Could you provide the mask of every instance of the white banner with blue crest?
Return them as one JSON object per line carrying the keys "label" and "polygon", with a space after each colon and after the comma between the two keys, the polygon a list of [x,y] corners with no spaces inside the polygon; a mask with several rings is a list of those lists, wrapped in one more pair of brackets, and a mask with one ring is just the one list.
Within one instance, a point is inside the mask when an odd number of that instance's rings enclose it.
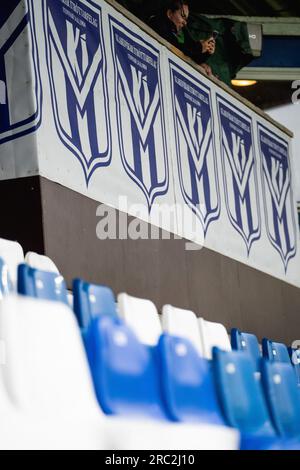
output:
{"label": "white banner with blue crest", "polygon": [[12,0],[0,9],[0,176],[2,180],[38,174],[93,199],[135,216],[167,231],[241,262],[292,284],[300,286],[300,263],[290,148],[290,137],[251,108],[216,85],[103,0]]}

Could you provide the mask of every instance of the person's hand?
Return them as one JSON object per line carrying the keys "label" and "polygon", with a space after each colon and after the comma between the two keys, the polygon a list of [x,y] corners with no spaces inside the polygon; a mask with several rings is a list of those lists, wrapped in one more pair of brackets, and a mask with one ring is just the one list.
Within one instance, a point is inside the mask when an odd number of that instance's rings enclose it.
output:
{"label": "person's hand", "polygon": [[201,40],[200,42],[202,46],[202,52],[204,53],[208,53],[211,55],[213,55],[215,53],[216,43],[215,39],[212,37],[206,40]]}
{"label": "person's hand", "polygon": [[200,65],[204,70],[204,71],[208,77],[210,77],[214,76],[211,68],[208,64],[204,63],[200,64]]}

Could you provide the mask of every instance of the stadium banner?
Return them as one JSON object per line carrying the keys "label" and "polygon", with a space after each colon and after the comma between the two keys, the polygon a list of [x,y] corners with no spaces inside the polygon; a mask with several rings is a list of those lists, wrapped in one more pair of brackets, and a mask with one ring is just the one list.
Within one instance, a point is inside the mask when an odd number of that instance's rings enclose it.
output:
{"label": "stadium banner", "polygon": [[[292,193],[290,162],[289,138],[273,125],[256,114],[242,103],[227,93],[211,84],[209,80],[196,74],[193,68],[169,52],[167,57],[169,70],[170,83],[168,100],[172,105],[172,115],[173,123],[170,127],[170,137],[175,155],[172,159],[175,185],[175,195],[178,211],[178,234],[197,243],[203,242],[204,246],[299,286],[299,272],[297,258],[297,227],[295,223],[295,204]],[[263,156],[260,147],[261,137],[259,131],[262,122],[265,129],[271,136]],[[193,227],[185,225],[181,208],[184,204],[195,215]],[[274,138],[281,159],[279,163],[273,155],[276,165],[271,158],[274,146]],[[263,184],[266,178],[264,168],[267,164],[270,173],[269,184]],[[283,177],[278,168],[282,164],[285,169]],[[274,199],[275,193],[278,199]]]}
{"label": "stadium banner", "polygon": [[195,243],[188,244],[190,249],[204,246],[294,285],[300,286],[300,259],[291,166],[290,138],[266,119],[206,78],[106,2],[102,0],[13,0],[0,11],[0,178],[4,180],[38,174],[93,199]]}
{"label": "stadium banner", "polygon": [[43,176],[66,186],[98,201],[144,220],[173,233],[177,228],[176,214],[171,218],[161,216],[159,208],[163,206],[172,207],[174,198],[173,179],[171,174],[168,153],[163,82],[165,82],[161,68],[163,48],[103,1],[97,3],[85,0],[75,2],[45,0],[35,3],[38,24],[43,24],[38,36],[42,45],[40,61],[46,87],[44,91],[44,111],[55,123],[44,122],[40,128],[38,136],[41,152],[39,162],[39,173]]}
{"label": "stadium banner", "polygon": [[35,132],[41,123],[42,100],[42,91],[36,34],[34,24],[34,9],[32,0],[11,0],[2,4],[0,10],[0,169],[0,179],[7,179],[15,178],[37,174],[38,170],[38,162],[36,136]]}

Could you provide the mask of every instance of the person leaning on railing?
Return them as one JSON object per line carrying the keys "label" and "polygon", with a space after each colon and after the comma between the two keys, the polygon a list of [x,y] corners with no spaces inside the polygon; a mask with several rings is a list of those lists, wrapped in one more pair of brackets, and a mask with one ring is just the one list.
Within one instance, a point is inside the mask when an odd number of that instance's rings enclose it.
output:
{"label": "person leaning on railing", "polygon": [[212,74],[211,69],[205,62],[215,52],[216,42],[213,37],[198,42],[194,41],[189,33],[187,28],[189,13],[189,6],[187,1],[183,0],[172,0],[168,2],[168,5],[157,15],[149,17],[149,26],[159,34],[163,38],[182,51],[186,55],[192,58],[197,63],[202,66],[208,75]]}

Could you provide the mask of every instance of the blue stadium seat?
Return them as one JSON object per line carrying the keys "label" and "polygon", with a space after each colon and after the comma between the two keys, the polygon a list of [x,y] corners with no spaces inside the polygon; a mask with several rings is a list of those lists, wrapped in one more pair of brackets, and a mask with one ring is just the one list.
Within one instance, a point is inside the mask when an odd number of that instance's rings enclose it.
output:
{"label": "blue stadium seat", "polygon": [[195,421],[199,422],[225,426],[225,424],[217,398],[211,367],[209,361],[200,357],[197,351],[189,340],[172,336],[164,333],[160,338],[158,345],[158,349],[160,357],[161,373],[161,378],[165,404],[170,418],[175,421],[183,421],[190,422]]}
{"label": "blue stadium seat", "polygon": [[102,315],[93,319],[84,338],[95,387],[97,398],[105,414],[129,415],[134,416],[146,416],[154,418],[165,418],[165,413],[162,405],[157,360],[157,349],[140,343],[134,333],[121,319],[106,315]]}
{"label": "blue stadium seat", "polygon": [[116,308],[116,301],[113,292],[110,288],[103,286],[90,284],[79,279],[75,279],[73,283],[74,311],[81,329],[83,330],[87,328],[94,317],[102,315],[107,315],[113,317],[117,315]]}
{"label": "blue stadium seat", "polygon": [[13,286],[9,273],[7,265],[5,263],[1,257],[0,260],[0,299],[11,292],[13,292]]}
{"label": "blue stadium seat", "polygon": [[258,372],[260,372],[260,366],[261,354],[257,337],[253,334],[245,333],[235,328],[231,329],[231,341],[232,349],[235,350],[244,351],[248,353],[254,361],[256,370]]}
{"label": "blue stadium seat", "polygon": [[255,367],[253,362],[249,355],[241,351],[224,352],[214,347],[213,356],[213,363],[215,371],[218,392],[221,402],[226,420],[229,425],[240,430],[242,439],[241,442],[241,448],[250,450],[275,449],[283,449],[293,447],[294,443],[286,442],[278,437],[272,424],[265,401],[260,381],[255,377]]}
{"label": "blue stadium seat", "polygon": [[262,349],[264,358],[268,359],[270,361],[281,362],[290,364],[290,358],[289,354],[288,349],[285,344],[275,342],[264,338],[262,341]]}
{"label": "blue stadium seat", "polygon": [[282,436],[288,438],[297,439],[300,445],[300,403],[298,387],[295,382],[294,370],[290,363],[278,362],[272,362],[265,359],[262,363],[262,380],[271,414],[274,423],[278,433]]}
{"label": "blue stadium seat", "polygon": [[65,282],[62,276],[54,273],[41,271],[30,267],[24,263],[18,266],[18,293],[23,295],[37,298],[47,300],[60,301],[68,305],[67,291]]}
{"label": "blue stadium seat", "polygon": [[297,384],[299,388],[300,386],[300,349],[297,349],[289,348],[289,352],[292,364],[293,365],[296,376]]}

